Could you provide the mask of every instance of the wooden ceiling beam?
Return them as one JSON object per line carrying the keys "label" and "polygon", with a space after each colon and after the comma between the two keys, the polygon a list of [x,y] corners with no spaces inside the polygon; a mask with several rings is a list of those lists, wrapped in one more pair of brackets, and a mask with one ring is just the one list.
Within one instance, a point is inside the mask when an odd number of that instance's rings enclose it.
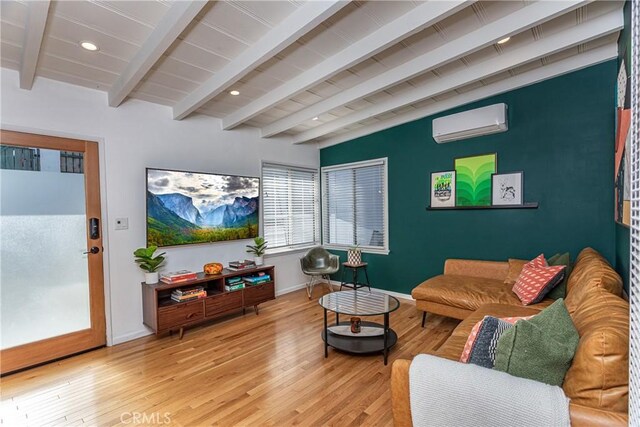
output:
{"label": "wooden ceiling beam", "polygon": [[33,85],[39,56],[47,20],[48,12],[50,4],[50,0],[39,0],[27,2],[28,11],[27,20],[25,27],[25,34],[19,73],[20,77],[20,88],[30,90]]}
{"label": "wooden ceiling beam", "polygon": [[[474,2],[467,0],[457,0],[448,2],[426,2],[387,24],[341,51],[295,77],[286,83],[277,87],[235,112],[223,118],[223,129],[228,130],[251,119],[261,113],[294,96],[371,57],[406,38],[452,15]],[[282,131],[267,128],[263,129],[263,137],[271,136]]]}
{"label": "wooden ceiling beam", "polygon": [[370,118],[431,98],[533,61],[576,46],[621,30],[624,24],[622,10],[617,10],[584,22],[568,29],[543,38],[516,49],[509,50],[497,57],[466,67],[460,71],[445,75],[423,85],[393,96],[388,99],[298,134],[293,137],[293,143],[299,143],[311,140]]}
{"label": "wooden ceiling beam", "polygon": [[118,107],[140,82],[151,68],[161,57],[206,5],[207,1],[198,0],[194,1],[175,1],[152,32],[121,74],[111,87],[108,93],[108,102],[111,107]]}
{"label": "wooden ceiling beam", "polygon": [[176,105],[173,109],[173,119],[183,119],[255,69],[255,68],[273,57],[341,9],[348,5],[349,1],[339,0],[329,1],[310,1],[306,2],[265,35],[259,42],[249,47]]}
{"label": "wooden ceiling beam", "polygon": [[491,45],[504,37],[514,35],[582,6],[589,2],[579,0],[567,2],[537,2],[516,11],[502,18],[481,27],[396,67],[390,69],[374,77],[364,81],[335,95],[322,100],[263,127],[261,131],[263,137],[268,137],[287,130],[332,110],[354,102],[381,91],[387,88],[463,57]]}

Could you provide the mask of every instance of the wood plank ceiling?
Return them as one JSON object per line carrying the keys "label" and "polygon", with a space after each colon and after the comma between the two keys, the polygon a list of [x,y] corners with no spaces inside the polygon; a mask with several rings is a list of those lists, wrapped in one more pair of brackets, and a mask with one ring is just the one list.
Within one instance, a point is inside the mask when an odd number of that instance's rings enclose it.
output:
{"label": "wood plank ceiling", "polygon": [[[0,1],[1,67],[19,70],[21,88],[29,89],[38,76],[105,91],[109,93],[109,104],[116,108],[129,97],[170,106],[177,121],[195,113],[219,117],[224,130],[243,125],[259,128],[263,137],[287,134],[293,143],[317,142],[322,146],[335,144],[617,57],[617,39],[623,24],[622,1],[377,1],[163,1]],[[88,40],[99,47],[94,53],[83,49],[78,44]],[[508,36],[508,43],[497,43]]]}

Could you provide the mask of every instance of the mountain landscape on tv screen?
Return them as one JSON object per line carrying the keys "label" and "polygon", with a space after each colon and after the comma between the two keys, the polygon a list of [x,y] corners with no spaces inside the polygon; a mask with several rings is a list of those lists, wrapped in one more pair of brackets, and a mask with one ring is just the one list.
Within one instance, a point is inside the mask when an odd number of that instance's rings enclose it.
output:
{"label": "mountain landscape on tv screen", "polygon": [[147,180],[147,235],[148,245],[166,246],[253,238],[258,235],[259,207],[259,184],[257,178],[251,178],[155,170],[149,169]]}

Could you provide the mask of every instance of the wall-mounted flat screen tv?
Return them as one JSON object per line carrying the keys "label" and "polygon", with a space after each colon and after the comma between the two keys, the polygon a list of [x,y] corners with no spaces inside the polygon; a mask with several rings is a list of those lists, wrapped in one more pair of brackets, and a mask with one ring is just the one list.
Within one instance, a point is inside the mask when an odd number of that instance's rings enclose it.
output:
{"label": "wall-mounted flat screen tv", "polygon": [[147,168],[147,245],[170,246],[254,238],[259,234],[259,178]]}

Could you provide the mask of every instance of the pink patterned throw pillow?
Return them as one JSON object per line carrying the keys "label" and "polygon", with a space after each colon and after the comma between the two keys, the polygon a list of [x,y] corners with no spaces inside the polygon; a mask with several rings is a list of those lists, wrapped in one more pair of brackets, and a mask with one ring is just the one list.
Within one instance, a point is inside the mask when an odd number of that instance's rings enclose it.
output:
{"label": "pink patterned throw pillow", "polygon": [[541,301],[547,293],[551,291],[553,287],[560,283],[564,277],[566,266],[548,266],[543,254],[541,254],[533,260],[525,265],[522,270],[512,289],[524,305],[536,303]]}
{"label": "pink patterned throw pillow", "polygon": [[536,267],[534,268],[548,267],[548,264],[545,257],[544,258],[544,254],[541,254],[528,263],[523,266],[526,267]]}

